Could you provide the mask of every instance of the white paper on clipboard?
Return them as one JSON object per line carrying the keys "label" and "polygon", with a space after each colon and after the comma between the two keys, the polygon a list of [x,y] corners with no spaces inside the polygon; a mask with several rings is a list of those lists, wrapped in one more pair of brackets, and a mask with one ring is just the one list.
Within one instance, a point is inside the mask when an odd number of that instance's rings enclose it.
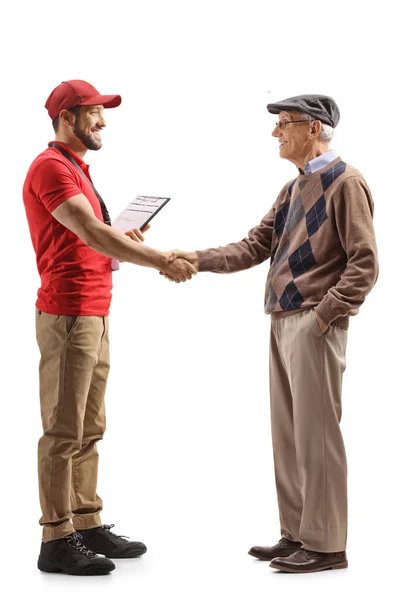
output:
{"label": "white paper on clipboard", "polygon": [[[163,207],[171,199],[166,197],[146,196],[138,195],[117,218],[111,225],[124,233],[133,229],[140,229],[145,227],[150,221]],[[119,269],[119,261],[115,259],[112,259],[112,270],[114,271]]]}
{"label": "white paper on clipboard", "polygon": [[137,228],[138,229],[143,228],[163,207],[171,198],[152,196],[144,196],[138,195],[117,218],[112,224],[112,226],[124,232]]}

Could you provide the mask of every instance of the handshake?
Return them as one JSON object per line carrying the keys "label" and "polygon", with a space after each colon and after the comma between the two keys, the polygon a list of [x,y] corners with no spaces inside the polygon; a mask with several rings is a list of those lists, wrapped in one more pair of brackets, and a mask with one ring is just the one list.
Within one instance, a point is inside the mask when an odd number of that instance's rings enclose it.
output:
{"label": "handshake", "polygon": [[[171,281],[178,283],[186,281],[192,278],[198,271],[198,261],[196,252],[183,252],[185,251],[173,250],[175,251],[163,252],[157,252],[159,259],[159,273]],[[142,231],[139,229],[133,229],[124,233],[135,242],[142,243],[144,240],[144,234],[150,227],[149,223]]]}
{"label": "handshake", "polygon": [[192,278],[198,271],[198,260],[196,252],[187,252],[176,250],[164,253],[163,252],[164,260],[164,265],[160,271],[160,275],[162,275],[171,281],[178,283],[186,281]]}

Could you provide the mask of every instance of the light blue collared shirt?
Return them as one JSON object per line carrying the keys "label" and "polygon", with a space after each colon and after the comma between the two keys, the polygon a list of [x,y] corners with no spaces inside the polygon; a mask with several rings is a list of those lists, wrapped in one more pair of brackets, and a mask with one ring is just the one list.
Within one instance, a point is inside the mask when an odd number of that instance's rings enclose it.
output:
{"label": "light blue collared shirt", "polygon": [[306,164],[304,169],[304,173],[308,175],[313,173],[325,167],[339,156],[339,151],[332,149],[327,152],[313,159]]}

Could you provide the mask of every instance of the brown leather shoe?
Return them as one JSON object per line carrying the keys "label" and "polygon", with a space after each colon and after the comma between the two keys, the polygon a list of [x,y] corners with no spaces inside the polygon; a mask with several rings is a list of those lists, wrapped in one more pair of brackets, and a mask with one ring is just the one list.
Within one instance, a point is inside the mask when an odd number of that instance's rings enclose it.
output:
{"label": "brown leather shoe", "polygon": [[270,567],[283,571],[293,573],[311,573],[331,569],[340,569],[348,567],[346,552],[323,553],[302,549],[297,551],[289,557],[278,557],[271,561]]}
{"label": "brown leather shoe", "polygon": [[282,538],[276,545],[269,547],[263,547],[257,546],[253,547],[249,550],[248,554],[260,560],[271,560],[277,557],[287,557],[289,556],[301,548],[302,544],[299,542],[293,541],[286,538]]}

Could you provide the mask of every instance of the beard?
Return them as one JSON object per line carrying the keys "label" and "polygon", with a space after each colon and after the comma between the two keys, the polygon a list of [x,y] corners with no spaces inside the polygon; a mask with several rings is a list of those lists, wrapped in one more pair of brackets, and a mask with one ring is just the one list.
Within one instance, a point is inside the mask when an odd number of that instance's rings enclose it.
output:
{"label": "beard", "polygon": [[99,150],[102,146],[101,140],[97,140],[93,137],[84,132],[81,128],[78,119],[75,119],[75,123],[73,128],[73,132],[76,137],[83,143],[88,150]]}

